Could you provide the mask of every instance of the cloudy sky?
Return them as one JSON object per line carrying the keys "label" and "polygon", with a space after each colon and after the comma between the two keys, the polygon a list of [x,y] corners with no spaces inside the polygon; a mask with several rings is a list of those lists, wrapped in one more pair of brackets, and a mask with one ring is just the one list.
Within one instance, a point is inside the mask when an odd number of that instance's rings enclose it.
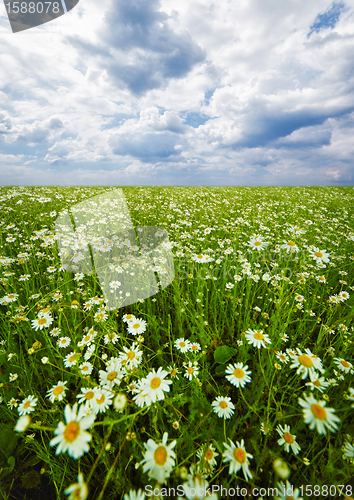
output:
{"label": "cloudy sky", "polygon": [[336,2],[324,0],[157,0],[81,0],[73,10],[51,22],[22,32],[12,33],[4,3],[0,3],[0,185],[354,185],[354,0]]}

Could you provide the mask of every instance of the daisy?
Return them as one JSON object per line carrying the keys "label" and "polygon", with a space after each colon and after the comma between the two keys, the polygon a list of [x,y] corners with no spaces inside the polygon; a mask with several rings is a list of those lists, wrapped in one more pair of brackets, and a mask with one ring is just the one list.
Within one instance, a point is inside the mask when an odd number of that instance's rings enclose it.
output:
{"label": "daisy", "polygon": [[210,474],[216,465],[217,464],[216,457],[220,455],[215,451],[214,445],[210,444],[209,446],[205,445],[198,450],[196,454],[200,461],[203,467],[203,471],[207,472],[209,476]]}
{"label": "daisy", "polygon": [[49,390],[47,392],[47,396],[53,404],[56,401],[62,401],[65,396],[65,393],[67,381],[63,382],[64,381],[59,381],[58,383]]}
{"label": "daisy", "polygon": [[118,386],[124,376],[124,373],[121,367],[119,360],[112,360],[107,366],[107,371],[99,370],[100,384],[108,389],[112,389],[116,383]]}
{"label": "daisy", "polygon": [[135,321],[136,319],[134,315],[130,314],[125,314],[124,316],[123,314],[122,320],[125,322],[129,324],[131,321]]}
{"label": "daisy", "polygon": [[287,363],[289,359],[287,353],[283,353],[282,351],[277,351],[276,353],[276,357],[283,363]]}
{"label": "daisy", "polygon": [[90,344],[96,336],[98,334],[94,331],[91,330],[85,334],[80,342],[78,342],[78,346],[81,347],[85,345]]}
{"label": "daisy", "polygon": [[192,352],[197,352],[201,350],[201,347],[199,343],[195,342],[190,344],[190,349]]}
{"label": "daisy", "polygon": [[144,391],[146,387],[146,379],[142,379],[137,382],[137,383],[135,387],[129,390],[132,392],[137,394],[133,397],[133,400],[137,405],[138,406],[142,408],[144,405],[149,406],[150,406],[152,401],[150,396],[145,392]]}
{"label": "daisy", "polygon": [[31,420],[31,417],[28,415],[22,415],[18,420],[14,429],[18,432],[23,432],[27,429],[30,424]]}
{"label": "daisy", "polygon": [[127,494],[124,495],[124,500],[145,500],[145,494],[140,488],[138,491],[132,490],[129,491],[129,495]]}
{"label": "daisy", "polygon": [[189,361],[188,367],[187,365],[186,367],[186,371],[184,375],[187,378],[191,381],[192,379],[197,377],[199,373],[198,368],[198,363]]}
{"label": "daisy", "polygon": [[93,409],[93,402],[96,394],[94,389],[90,388],[85,388],[81,387],[81,393],[76,396],[80,405],[84,405],[86,410],[91,409]]}
{"label": "daisy", "polygon": [[349,299],[350,296],[348,292],[344,291],[340,292],[337,296],[341,301],[345,301],[345,300]]}
{"label": "daisy", "polygon": [[77,414],[78,404],[74,403],[72,410],[69,405],[66,405],[64,413],[65,413],[66,426],[63,422],[59,422],[58,426],[54,433],[57,436],[51,440],[49,444],[52,446],[58,445],[56,451],[56,455],[62,452],[68,451],[68,454],[75,459],[81,457],[84,453],[89,451],[89,447],[88,443],[93,437],[85,430],[93,425],[96,415],[92,414],[88,416],[85,415],[85,409],[82,405]]}
{"label": "daisy", "polygon": [[141,363],[142,357],[143,352],[139,350],[139,346],[135,346],[135,341],[130,348],[123,346],[124,351],[126,351],[119,354],[119,358],[122,363],[123,359],[126,362],[125,365],[127,369],[133,369],[139,365]]}
{"label": "daisy", "polygon": [[255,250],[262,250],[267,246],[269,245],[269,242],[265,242],[263,236],[257,235],[250,239],[248,246]]}
{"label": "daisy", "polygon": [[94,391],[95,392],[95,396],[92,401],[92,408],[95,413],[102,412],[102,413],[106,412],[107,408],[112,404],[113,393],[104,388],[95,388]]}
{"label": "daisy", "polygon": [[179,375],[178,377],[179,370],[175,365],[171,365],[167,367],[167,369],[171,377],[176,378],[178,381],[179,379]]}
{"label": "daisy", "polygon": [[[303,500],[303,499],[300,495],[300,490],[297,488],[293,489],[295,488],[290,484],[288,480],[287,480],[285,485],[282,481],[277,484],[277,492],[279,492],[280,496],[274,496],[275,500]],[[291,496],[288,495],[290,494]]]}
{"label": "daisy", "polygon": [[263,330],[258,330],[254,331],[250,329],[246,331],[246,336],[245,334],[246,339],[250,342],[247,342],[255,347],[261,348],[261,346],[266,347],[265,342],[270,343],[272,343],[271,342],[268,335],[267,334],[263,334]]}
{"label": "daisy", "polygon": [[158,400],[164,400],[164,391],[169,393],[170,389],[169,385],[173,382],[170,380],[163,380],[169,373],[160,367],[157,372],[154,370],[148,374],[145,380],[145,387],[143,391],[142,395],[148,395],[152,402],[156,402]]}
{"label": "daisy", "polygon": [[306,383],[305,385],[310,387],[311,389],[312,390],[317,389],[322,393],[327,387],[331,385],[330,382],[326,381],[324,377],[320,378],[318,374],[315,372],[310,372],[310,378],[311,382]]}
{"label": "daisy", "polygon": [[214,411],[220,418],[223,417],[226,419],[231,418],[234,412],[235,407],[231,401],[231,398],[227,397],[218,396],[212,403],[212,405],[214,409]]}
{"label": "daisy", "polygon": [[341,358],[334,358],[334,362],[335,361],[338,368],[342,371],[346,373],[354,373],[353,367],[352,363]]}
{"label": "daisy", "polygon": [[112,342],[113,344],[117,344],[116,343],[120,337],[119,335],[114,332],[110,332],[104,336],[104,342],[106,345],[110,342]]}
{"label": "daisy", "polygon": [[146,449],[142,463],[144,464],[143,469],[144,472],[148,472],[149,477],[158,481],[158,482],[163,484],[170,474],[175,464],[175,460],[174,459],[176,456],[173,449],[176,444],[176,440],[175,440],[167,446],[168,433],[165,432],[161,443],[156,443],[150,438],[147,443],[143,443]]}
{"label": "daisy", "polygon": [[70,345],[71,341],[72,340],[68,337],[60,337],[57,343],[60,348],[64,348]]}
{"label": "daisy", "polygon": [[309,250],[311,257],[315,260],[317,264],[323,264],[323,262],[328,263],[329,261],[330,254],[329,254],[324,250],[319,250],[319,248],[313,246],[311,250]]}
{"label": "daisy", "polygon": [[128,332],[133,335],[141,334],[145,332],[147,322],[141,319],[134,319],[136,320],[129,322],[128,327]]}
{"label": "daisy", "polygon": [[188,500],[205,500],[203,499],[212,500],[218,500],[218,497],[216,493],[210,493],[210,488],[208,483],[205,478],[201,478],[199,474],[195,474],[194,477],[190,477],[188,481],[183,484],[184,496],[182,497],[178,496],[178,500],[183,500],[184,497]]}
{"label": "daisy", "polygon": [[124,410],[127,404],[128,400],[125,394],[123,393],[118,393],[115,397],[113,403],[115,410],[119,412],[120,414]]}
{"label": "daisy", "polygon": [[322,372],[324,371],[322,367],[321,360],[315,355],[307,347],[305,350],[307,354],[303,354],[299,348],[297,348],[297,354],[291,355],[293,363],[290,366],[290,368],[297,368],[296,374],[301,375],[303,381],[310,373],[314,374],[314,370],[318,370]]}
{"label": "daisy", "polygon": [[7,404],[10,409],[14,409],[13,408],[18,406],[18,400],[14,398],[11,398],[9,402]]}
{"label": "daisy", "polygon": [[79,367],[80,370],[83,375],[89,375],[92,373],[93,369],[93,365],[89,362],[83,362]]}
{"label": "daisy", "polygon": [[57,327],[55,328],[54,328],[48,333],[52,336],[55,337],[59,336],[60,332],[61,334],[61,329]]}
{"label": "daisy", "polygon": [[326,279],[325,276],[315,276],[315,278],[318,282],[322,283],[326,283]]}
{"label": "daisy", "polygon": [[246,480],[248,479],[252,479],[252,475],[249,470],[249,458],[253,458],[253,455],[247,453],[245,447],[243,438],[240,442],[236,442],[236,445],[229,437],[230,445],[223,443],[226,449],[223,454],[224,459],[223,462],[230,462],[229,470],[229,474],[236,473],[242,468],[242,470]]}
{"label": "daisy", "polygon": [[234,364],[229,364],[226,369],[225,373],[227,374],[226,378],[229,382],[237,387],[243,387],[252,380],[249,376],[252,372],[247,370],[249,365],[244,366],[242,362]]}
{"label": "daisy", "polygon": [[109,283],[109,285],[112,290],[116,290],[117,289],[121,286],[122,283],[118,281],[113,281]]}
{"label": "daisy", "polygon": [[189,340],[185,340],[184,338],[180,338],[176,340],[174,345],[179,351],[183,353],[187,352],[191,350],[191,344]]}
{"label": "daisy", "polygon": [[343,452],[343,457],[344,459],[349,458],[354,458],[354,447],[351,443],[347,442],[346,442],[342,449],[344,453]]}
{"label": "daisy", "polygon": [[30,395],[22,401],[18,407],[18,412],[20,416],[28,414],[34,410],[37,403],[38,398],[36,398],[32,395]]}
{"label": "daisy", "polygon": [[305,423],[309,424],[311,430],[315,428],[319,434],[325,434],[325,428],[328,428],[330,431],[335,432],[337,428],[336,422],[340,422],[340,420],[334,413],[335,410],[331,408],[325,408],[326,404],[326,401],[318,401],[311,395],[309,396],[305,396],[305,399],[299,398],[299,404],[303,407],[303,411]]}
{"label": "daisy", "polygon": [[86,500],[86,499],[88,495],[88,487],[86,482],[84,482],[83,474],[79,473],[77,477],[78,482],[73,484],[64,490],[64,494],[69,495],[68,500]]}
{"label": "daisy", "polygon": [[282,438],[277,441],[280,446],[284,445],[286,452],[290,452],[290,445],[291,447],[293,452],[296,456],[298,454],[301,448],[300,447],[296,441],[296,436],[291,434],[290,431],[290,426],[285,424],[284,428],[280,425],[278,425],[276,429],[278,433],[279,433],[281,437]]}
{"label": "daisy", "polygon": [[288,253],[291,252],[299,252],[299,248],[294,241],[290,240],[289,241],[283,240],[285,244],[281,245],[281,248],[286,250]]}
{"label": "daisy", "polygon": [[31,321],[32,327],[33,328],[34,328],[36,332],[38,329],[41,330],[44,328],[48,328],[53,322],[54,321],[52,317],[50,315],[46,315],[42,317],[38,317],[38,318]]}
{"label": "daisy", "polygon": [[64,365],[65,367],[69,367],[75,365],[77,362],[78,357],[80,357],[80,354],[73,351],[64,358]]}

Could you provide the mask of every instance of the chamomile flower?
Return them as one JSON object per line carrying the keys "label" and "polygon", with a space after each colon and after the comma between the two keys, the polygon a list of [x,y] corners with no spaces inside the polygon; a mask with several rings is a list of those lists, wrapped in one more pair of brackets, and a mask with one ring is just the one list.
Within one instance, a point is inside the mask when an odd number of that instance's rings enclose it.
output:
{"label": "chamomile flower", "polygon": [[278,425],[276,429],[278,433],[279,433],[281,437],[278,441],[278,443],[281,447],[283,444],[286,451],[286,452],[290,452],[290,447],[296,456],[299,452],[301,448],[300,447],[296,441],[296,436],[290,433],[290,426],[285,424],[284,428],[280,425]]}
{"label": "chamomile flower", "polygon": [[267,246],[269,245],[269,242],[264,241],[264,237],[259,235],[256,235],[251,238],[248,244],[249,247],[255,250],[262,250]]}
{"label": "chamomile flower", "polygon": [[295,253],[299,252],[299,248],[294,241],[290,240],[283,240],[285,244],[281,245],[281,248],[285,250],[289,253],[290,252],[295,252]]}
{"label": "chamomile flower", "polygon": [[44,315],[41,317],[39,317],[31,321],[32,327],[36,332],[38,329],[41,330],[44,328],[48,328],[53,322],[54,321],[52,317],[48,314],[49,315]]}
{"label": "chamomile flower", "polygon": [[342,371],[346,373],[354,373],[353,367],[352,363],[341,358],[334,358],[334,360],[338,368]]}
{"label": "chamomile flower", "polygon": [[51,389],[47,391],[47,396],[53,404],[56,401],[62,401],[65,396],[65,393],[67,381],[60,381],[55,385],[54,385]]}
{"label": "chamomile flower", "polygon": [[57,327],[53,328],[49,333],[51,336],[55,337],[59,336],[60,332],[61,334],[61,329]]}
{"label": "chamomile flower", "polygon": [[125,314],[124,316],[123,314],[122,320],[128,324],[131,322],[135,321],[136,319],[134,315],[130,314]]}
{"label": "chamomile flower", "polygon": [[82,374],[85,375],[89,375],[92,373],[93,369],[93,365],[89,362],[88,363],[87,361],[79,365],[79,370],[80,368]]}
{"label": "chamomile flower", "polygon": [[209,485],[205,478],[201,477],[197,473],[194,477],[190,477],[188,481],[183,484],[184,496],[182,497],[178,496],[178,500],[182,500],[185,498],[188,500],[218,500],[218,497],[216,493],[211,493],[210,490]]}
{"label": "chamomile flower", "polygon": [[95,396],[92,401],[92,408],[95,413],[102,412],[102,413],[106,412],[106,411],[111,404],[112,406],[113,393],[104,388],[95,388],[94,391],[95,392]]}
{"label": "chamomile flower", "polygon": [[268,335],[263,333],[263,330],[258,330],[254,331],[250,329],[248,329],[245,336],[248,341],[248,343],[253,345],[253,346],[258,348],[265,347],[266,347],[265,341],[266,342],[270,344],[271,342]]}
{"label": "chamomile flower", "polygon": [[209,476],[216,464],[217,464],[216,457],[220,455],[215,451],[214,445],[210,444],[209,446],[207,445],[202,446],[197,452],[196,454],[199,459],[202,466],[203,471],[207,472]]}
{"label": "chamomile flower", "polygon": [[76,365],[78,358],[81,355],[79,354],[78,354],[74,351],[70,353],[64,358],[64,365],[65,367],[69,367],[75,365]]}
{"label": "chamomile flower", "polygon": [[296,374],[301,375],[303,381],[310,373],[314,373],[315,370],[324,371],[322,367],[321,360],[315,355],[307,347],[305,350],[307,354],[303,354],[299,348],[297,348],[297,354],[291,355],[292,361],[290,368],[297,368]]}
{"label": "chamomile flower", "polygon": [[36,405],[38,400],[38,398],[36,398],[32,395],[30,395],[21,402],[18,407],[18,412],[20,416],[28,414],[34,411]]}
{"label": "chamomile flower", "polygon": [[[288,499],[297,500],[303,500],[303,499],[300,495],[300,491],[298,488],[294,488],[287,479],[286,483],[280,482],[277,485],[277,492],[278,490],[280,496],[274,496],[275,500],[290,500]],[[290,494],[291,496],[288,495]]]}
{"label": "chamomile flower", "polygon": [[311,382],[306,383],[305,385],[311,388],[311,390],[317,389],[322,393],[325,389],[331,385],[330,382],[326,381],[324,377],[319,377],[318,373],[314,372],[310,372],[310,378]]}
{"label": "chamomile flower", "polygon": [[152,401],[151,398],[148,393],[144,391],[146,387],[146,379],[141,379],[136,383],[136,387],[130,391],[136,394],[133,398],[133,400],[137,405],[138,406],[142,408],[144,405],[149,406],[150,406]]}
{"label": "chamomile flower", "polygon": [[212,402],[212,406],[214,409],[214,411],[221,419],[222,417],[226,419],[231,418],[234,412],[235,407],[231,401],[231,397],[225,397],[219,396]]}
{"label": "chamomile flower", "polygon": [[64,494],[69,495],[68,500],[86,500],[86,499],[88,495],[88,488],[87,484],[84,480],[83,475],[82,473],[79,473],[77,477],[78,482],[73,484],[64,490]]}
{"label": "chamomile flower", "polygon": [[31,422],[31,417],[28,415],[24,415],[20,417],[19,418],[14,429],[15,429],[16,432],[23,432],[27,429]]}
{"label": "chamomile flower", "polygon": [[123,351],[119,355],[119,359],[122,361],[120,362],[125,361],[125,367],[128,369],[133,369],[139,365],[141,363],[143,352],[139,350],[139,346],[135,346],[135,341],[130,348],[123,346],[124,353]]}
{"label": "chamomile flower", "polygon": [[147,443],[143,443],[146,449],[142,463],[144,464],[143,469],[144,472],[148,472],[149,478],[156,479],[159,483],[163,484],[169,476],[175,464],[175,454],[173,449],[176,444],[176,440],[175,440],[167,446],[168,433],[164,432],[162,442],[156,443],[150,438]]}
{"label": "chamomile flower", "polygon": [[128,323],[128,332],[133,335],[136,335],[144,333],[146,329],[147,322],[141,319],[139,319],[135,318],[134,321],[132,321]]}
{"label": "chamomile flower", "polygon": [[86,407],[86,411],[88,409],[93,409],[94,405],[93,406],[93,401],[96,395],[94,388],[85,388],[81,387],[81,393],[76,396],[80,405],[84,405]]}
{"label": "chamomile flower", "polygon": [[198,363],[189,361],[188,366],[184,367],[186,368],[186,371],[184,375],[187,378],[191,381],[192,379],[197,377],[199,373],[198,368]]}
{"label": "chamomile flower", "polygon": [[129,495],[127,494],[124,495],[124,500],[145,500],[145,494],[140,488],[138,491],[132,490],[129,491]]}
{"label": "chamomile flower", "polygon": [[158,400],[163,400],[165,396],[164,397],[164,392],[169,392],[170,388],[169,386],[173,382],[170,380],[164,380],[167,375],[168,377],[168,372],[159,367],[158,371],[153,370],[153,371],[149,373],[145,380],[145,387],[142,394],[143,396],[146,395],[151,399],[151,402],[155,402]]}
{"label": "chamomile flower", "polygon": [[113,332],[110,332],[104,336],[104,342],[106,345],[110,342],[112,342],[113,344],[117,344],[116,343],[120,337],[117,333]]}
{"label": "chamomile flower", "polygon": [[333,432],[336,432],[337,426],[336,422],[340,422],[340,420],[334,413],[335,410],[332,408],[325,408],[326,404],[326,401],[317,401],[312,395],[308,396],[304,396],[305,399],[299,398],[299,403],[303,408],[304,419],[306,424],[308,424],[311,430],[315,428],[319,434],[325,434],[326,428]]}
{"label": "chamomile flower", "polygon": [[188,339],[180,338],[176,340],[174,345],[180,352],[185,353],[191,350],[191,344],[189,340]]}
{"label": "chamomile flower", "polygon": [[241,361],[240,363],[230,364],[227,367],[225,373],[227,373],[226,378],[229,382],[237,387],[243,388],[247,383],[251,381],[251,378],[248,376],[253,372],[247,370],[249,365],[244,365]]}
{"label": "chamomile flower", "polygon": [[72,340],[68,337],[60,337],[57,342],[57,344],[60,348],[64,348],[70,345],[71,341]]}
{"label": "chamomile flower", "polygon": [[93,437],[85,430],[93,425],[93,424],[97,415],[93,414],[87,416],[85,408],[81,406],[77,414],[78,404],[74,403],[72,410],[69,405],[66,405],[64,413],[65,415],[66,424],[59,422],[58,426],[54,433],[57,436],[51,440],[49,444],[52,446],[58,445],[56,451],[56,455],[62,452],[68,452],[69,455],[75,459],[81,457],[84,453],[89,451],[88,441],[89,443]]}
{"label": "chamomile flower", "polygon": [[193,343],[191,343],[190,347],[190,351],[193,352],[197,352],[201,350],[201,347],[199,343],[195,342]]}
{"label": "chamomile flower", "polygon": [[244,441],[242,438],[241,442],[236,442],[236,445],[229,437],[230,445],[224,442],[224,446],[226,449],[223,454],[224,459],[223,462],[230,462],[229,470],[229,474],[236,473],[242,468],[242,470],[246,480],[248,479],[252,479],[252,475],[249,470],[249,459],[254,457],[248,453],[247,454],[245,447]]}
{"label": "chamomile flower", "polygon": [[120,385],[121,381],[124,376],[124,372],[121,367],[119,360],[112,359],[108,364],[106,371],[101,370],[99,371],[100,383],[103,386],[108,389],[112,389],[115,384]]}
{"label": "chamomile flower", "polygon": [[85,334],[80,342],[78,342],[78,346],[81,347],[90,344],[93,340],[96,337],[97,333],[91,329],[91,330],[86,333]]}
{"label": "chamomile flower", "polygon": [[354,445],[347,441],[342,448],[343,452],[343,458],[346,459],[348,458],[353,459],[354,457]]}
{"label": "chamomile flower", "polygon": [[316,262],[318,264],[328,263],[329,261],[330,254],[328,253],[324,250],[320,250],[320,249],[316,247],[312,247],[309,251],[311,256]]}

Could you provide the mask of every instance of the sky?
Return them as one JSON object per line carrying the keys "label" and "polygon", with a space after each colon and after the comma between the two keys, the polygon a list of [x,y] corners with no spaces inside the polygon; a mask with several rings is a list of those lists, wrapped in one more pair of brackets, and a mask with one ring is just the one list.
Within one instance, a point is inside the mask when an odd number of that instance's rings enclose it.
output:
{"label": "sky", "polygon": [[12,34],[4,3],[0,3],[0,185],[196,186],[201,185],[255,186],[280,185],[354,185],[354,0],[336,2],[324,0],[218,0],[80,0],[79,4],[66,14],[40,26]]}

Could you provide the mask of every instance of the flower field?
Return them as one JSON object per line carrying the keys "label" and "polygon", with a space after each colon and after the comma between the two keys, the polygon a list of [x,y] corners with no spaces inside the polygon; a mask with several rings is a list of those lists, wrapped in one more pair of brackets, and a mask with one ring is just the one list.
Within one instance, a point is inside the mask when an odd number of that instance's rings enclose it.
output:
{"label": "flower field", "polygon": [[[76,204],[116,188],[106,187],[18,187],[0,187],[0,492],[3,499],[46,499],[139,500],[154,498],[220,499],[225,498],[251,499],[354,498],[354,189],[350,187],[123,187],[133,226],[156,226],[167,230],[175,267],[175,279],[157,294],[111,311],[95,272],[68,272],[58,252],[55,220]],[[94,247],[109,259],[117,240],[102,238]],[[110,293],[117,293],[121,283],[117,279],[110,282]]]}

